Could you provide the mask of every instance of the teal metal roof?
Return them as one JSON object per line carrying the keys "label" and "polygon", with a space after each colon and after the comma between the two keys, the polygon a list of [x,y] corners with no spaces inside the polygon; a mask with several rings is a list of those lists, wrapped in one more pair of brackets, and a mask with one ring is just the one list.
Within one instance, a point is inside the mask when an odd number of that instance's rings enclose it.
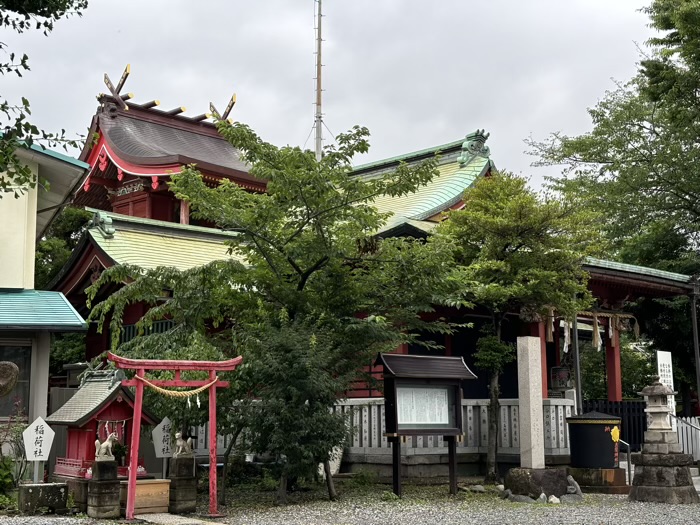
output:
{"label": "teal metal roof", "polygon": [[81,331],[87,328],[86,323],[67,300],[62,293],[51,291],[26,290],[18,291],[0,291],[0,330],[35,331],[46,330],[55,332],[66,331]]}
{"label": "teal metal roof", "polygon": [[45,155],[82,169],[86,169],[90,168],[90,165],[84,162],[67,155],[41,146],[37,144],[32,144],[29,149]]}
{"label": "teal metal roof", "polygon": [[656,269],[600,259],[588,257],[584,265],[602,269],[619,271],[674,281],[687,284],[691,282],[692,277],[688,275],[665,271]]}

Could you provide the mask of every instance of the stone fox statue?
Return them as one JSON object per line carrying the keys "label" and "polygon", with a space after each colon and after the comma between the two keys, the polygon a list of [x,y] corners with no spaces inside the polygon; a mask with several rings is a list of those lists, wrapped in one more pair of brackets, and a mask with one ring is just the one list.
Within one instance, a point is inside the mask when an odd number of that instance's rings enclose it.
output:
{"label": "stone fox statue", "polygon": [[113,458],[112,449],[112,444],[119,439],[116,433],[110,433],[106,440],[101,444],[98,438],[95,442],[96,449],[95,454],[96,459],[103,458]]}
{"label": "stone fox statue", "polygon": [[175,434],[176,440],[176,449],[174,454],[175,456],[184,455],[192,455],[192,438],[190,437],[185,441],[182,437],[181,431]]}

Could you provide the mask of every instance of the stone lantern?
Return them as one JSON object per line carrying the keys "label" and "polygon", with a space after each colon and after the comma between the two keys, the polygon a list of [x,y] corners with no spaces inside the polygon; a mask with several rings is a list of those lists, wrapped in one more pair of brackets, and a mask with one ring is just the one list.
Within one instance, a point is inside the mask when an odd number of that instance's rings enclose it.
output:
{"label": "stone lantern", "polygon": [[647,407],[644,411],[649,415],[651,420],[648,429],[653,431],[672,432],[669,415],[671,410],[668,404],[668,396],[677,394],[671,388],[661,383],[658,376],[655,376],[654,381],[651,385],[644,388],[638,394],[647,398]]}
{"label": "stone lantern", "polygon": [[653,383],[638,393],[647,398],[647,406],[645,412],[652,418],[644,435],[644,443],[641,453],[632,454],[632,462],[635,466],[634,480],[629,496],[630,500],[665,503],[700,503],[700,499],[691,479],[689,467],[694,461],[691,455],[682,453],[677,434],[672,428],[669,421],[669,414],[671,410],[668,405],[668,396],[675,394],[672,389],[660,382],[657,375]]}

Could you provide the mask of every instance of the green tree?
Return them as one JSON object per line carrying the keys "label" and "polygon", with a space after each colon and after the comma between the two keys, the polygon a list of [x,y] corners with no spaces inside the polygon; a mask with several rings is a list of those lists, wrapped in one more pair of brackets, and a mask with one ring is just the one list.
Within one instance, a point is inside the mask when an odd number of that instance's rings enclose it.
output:
{"label": "green tree", "polygon": [[[57,134],[43,131],[29,121],[31,113],[29,101],[23,97],[18,101],[10,101],[0,96],[0,126],[3,131],[0,137],[0,200],[6,193],[12,193],[16,198],[28,187],[34,187],[37,183],[36,176],[26,164],[17,155],[17,149],[29,148],[35,141],[51,147],[58,145],[76,145],[75,141],[66,139],[64,130]],[[88,4],[88,0],[11,0],[0,3],[0,27],[20,33],[34,29],[42,31],[46,35],[53,30],[55,23],[62,18],[75,14],[80,15]],[[6,57],[0,61],[0,75],[15,74],[20,77],[30,69],[28,56],[8,49],[7,44],[0,42],[0,49]]]}
{"label": "green tree", "polygon": [[67,262],[75,248],[81,239],[84,230],[92,214],[80,208],[66,207],[51,224],[45,236],[37,242],[35,261],[35,289],[45,289]]}
{"label": "green tree", "polygon": [[[172,176],[171,190],[189,203],[193,214],[235,234],[228,243],[233,258],[181,273],[169,267],[146,271],[122,266],[107,270],[89,291],[91,299],[107,283],[128,283],[92,310],[91,319],[110,324],[116,347],[125,305],[139,300],[153,306],[139,323],[144,332],[154,320],[169,318],[176,324],[168,333],[139,337],[119,349],[132,355],[157,355],[161,358],[242,355],[245,363],[236,374],[228,406],[237,406],[237,413],[247,414],[246,426],[258,451],[268,450],[281,459],[279,500],[286,499],[287,478],[310,472],[321,461],[327,461],[332,448],[343,441],[345,420],[330,409],[377,351],[387,351],[412,338],[412,329],[450,330],[446,322],[423,323],[419,314],[431,310],[438,299],[446,297],[449,260],[439,246],[405,239],[378,239],[374,234],[386,218],[371,203],[379,195],[404,195],[432,179],[436,171],[434,158],[412,167],[402,163],[395,171],[368,179],[352,175],[351,157],[368,149],[367,129],[357,127],[336,139],[338,147],[328,147],[318,162],[312,152],[290,147],[279,148],[263,141],[245,125],[220,123],[218,128],[249,164],[252,174],[267,181],[267,193],[251,193],[226,180],[216,188],[207,187],[194,167]],[[335,496],[329,476],[329,495]]]}
{"label": "green tree", "polygon": [[[648,344],[640,344],[626,335],[621,336],[620,356],[622,387],[622,395],[624,399],[639,399],[638,392],[650,383],[652,378],[656,373],[656,363],[655,350]],[[602,399],[607,399],[606,360],[605,351],[599,351],[587,342],[580,345],[580,356],[582,383],[582,397],[587,400]]]}
{"label": "green tree", "polygon": [[[622,261],[690,275],[700,273],[697,245],[700,233],[700,151],[697,146],[700,135],[700,104],[698,100],[700,79],[700,3],[688,0],[654,0],[645,11],[649,16],[651,26],[660,32],[650,40],[651,54],[642,57],[636,77],[605,94],[598,104],[589,110],[593,127],[591,131],[578,136],[555,134],[543,142],[529,141],[533,152],[539,157],[538,164],[563,166],[563,174],[552,181],[552,186],[583,207],[600,212],[606,217],[604,227],[613,247],[608,256]],[[643,325],[654,346],[661,349],[673,349],[674,357],[681,365],[675,371],[681,379],[681,388],[685,390],[695,376],[692,338],[690,327],[689,302],[685,296],[675,299],[656,300],[641,298],[629,306]]]}
{"label": "green tree", "polygon": [[597,237],[593,214],[580,211],[568,201],[551,198],[543,200],[533,191],[527,188],[527,180],[508,173],[498,173],[478,181],[464,193],[464,208],[451,214],[438,230],[436,240],[452,247],[456,264],[454,282],[462,299],[471,303],[487,312],[491,321],[487,332],[477,341],[476,365],[489,373],[489,393],[490,397],[487,466],[487,481],[494,481],[497,477],[496,453],[499,409],[499,379],[504,366],[514,359],[514,347],[503,336],[503,326],[513,314],[526,321],[543,321],[551,308],[568,319],[590,303],[591,297],[586,287],[587,277],[581,266],[585,256],[591,253]]}

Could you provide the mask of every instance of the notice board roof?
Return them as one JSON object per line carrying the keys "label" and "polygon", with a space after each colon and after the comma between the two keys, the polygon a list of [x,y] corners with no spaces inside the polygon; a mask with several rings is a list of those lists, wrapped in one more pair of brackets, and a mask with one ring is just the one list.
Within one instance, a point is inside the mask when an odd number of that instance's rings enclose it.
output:
{"label": "notice board roof", "polygon": [[462,357],[425,356],[379,353],[375,365],[384,365],[384,377],[407,378],[444,379],[475,379],[476,375],[468,368]]}

